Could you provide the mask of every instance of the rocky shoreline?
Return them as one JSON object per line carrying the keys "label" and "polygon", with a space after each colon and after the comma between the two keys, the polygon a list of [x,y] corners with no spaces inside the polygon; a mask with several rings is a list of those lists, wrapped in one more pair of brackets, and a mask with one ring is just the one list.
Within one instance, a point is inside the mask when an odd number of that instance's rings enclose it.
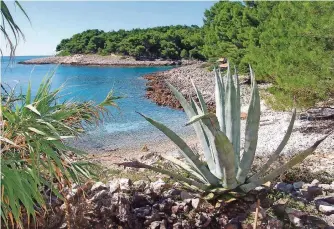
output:
{"label": "rocky shoreline", "polygon": [[[191,84],[192,79],[196,85],[201,91],[209,109],[213,110],[215,106],[214,89],[214,80],[213,73],[206,68],[204,63],[196,63],[189,65],[180,67],[165,71],[149,74],[144,76],[148,81],[146,85],[146,97],[152,100],[159,105],[164,106],[168,106],[177,109],[181,109],[180,103],[176,100],[167,86],[165,82],[168,82],[175,86],[188,100],[191,97],[195,99],[196,95]],[[250,94],[250,88],[247,83],[247,76],[240,76],[241,84],[241,100],[242,106],[248,105],[249,101],[249,96],[245,96]],[[264,85],[265,88],[268,85]]]}
{"label": "rocky shoreline", "polygon": [[[182,109],[181,105],[172,94],[165,82],[168,82],[175,86],[187,99],[196,97],[191,81],[191,78],[202,93],[204,98],[210,109],[214,111],[215,107],[214,88],[214,80],[213,73],[207,70],[202,62],[193,65],[183,66],[165,71],[155,73],[144,76],[148,81],[146,85],[146,97],[159,105],[166,106],[177,109]],[[266,106],[264,99],[261,102],[261,116],[257,154],[263,156],[273,152],[282,140],[291,118],[291,112],[281,112],[275,111]],[[300,150],[305,149],[313,144],[315,140],[319,139],[330,132],[334,124],[334,120],[313,120],[305,119],[304,116],[309,116],[309,113],[314,111],[309,110],[309,112],[301,113],[295,123],[293,132],[288,143],[284,149],[283,153],[287,155],[292,155]],[[248,76],[240,76],[240,82],[241,104],[241,118],[246,119],[251,91],[248,81]],[[331,134],[319,147],[316,151],[326,153],[332,153],[334,148],[334,134]],[[243,144],[243,134],[245,130],[245,120],[241,120],[241,144]],[[321,112],[333,112],[333,108],[320,108]],[[267,84],[259,84],[260,91],[271,86]]]}
{"label": "rocky shoreline", "polygon": [[79,55],[67,56],[53,56],[33,59],[19,62],[19,64],[57,64],[66,65],[89,66],[122,66],[126,67],[155,66],[168,66],[183,65],[187,65],[191,64],[198,63],[198,61],[188,60],[177,60],[179,61],[171,60],[137,60],[131,57],[118,56],[114,55],[107,56],[93,55],[83,55],[77,54]]}

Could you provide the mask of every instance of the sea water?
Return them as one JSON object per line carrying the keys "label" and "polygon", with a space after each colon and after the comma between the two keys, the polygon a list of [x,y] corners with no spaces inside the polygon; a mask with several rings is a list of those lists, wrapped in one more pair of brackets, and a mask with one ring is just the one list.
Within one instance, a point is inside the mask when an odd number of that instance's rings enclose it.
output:
{"label": "sea water", "polygon": [[36,56],[20,56],[9,62],[9,57],[2,57],[1,66],[2,83],[6,83],[12,87],[16,86],[16,91],[22,90],[25,93],[29,81],[31,82],[32,88],[32,96],[36,93],[39,85],[44,77],[54,71],[52,82],[52,89],[64,86],[61,99],[69,101],[85,101],[90,100],[96,103],[102,102],[111,89],[118,96],[122,96],[125,98],[118,100],[119,110],[113,107],[108,107],[109,115],[99,125],[88,128],[87,133],[74,142],[80,148],[95,150],[134,146],[135,147],[153,141],[159,143],[160,140],[166,140],[163,134],[155,128],[136,112],[140,112],[153,118],[165,124],[177,133],[184,134],[188,133],[189,128],[184,128],[184,125],[187,121],[185,114],[181,111],[159,106],[145,98],[145,85],[147,81],[142,78],[143,75],[170,69],[172,67],[113,67],[50,65],[26,65],[18,64],[18,62],[30,59],[37,58]]}

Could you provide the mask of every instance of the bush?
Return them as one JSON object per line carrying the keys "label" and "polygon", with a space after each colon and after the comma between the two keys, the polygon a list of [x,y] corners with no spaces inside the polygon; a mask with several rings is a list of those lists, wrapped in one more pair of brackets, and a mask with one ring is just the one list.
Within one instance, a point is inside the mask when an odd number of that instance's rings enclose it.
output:
{"label": "bush", "polygon": [[41,84],[35,96],[31,95],[31,87],[29,86],[25,96],[13,97],[14,93],[8,95],[2,100],[1,107],[3,118],[3,126],[1,138],[1,185],[2,190],[1,213],[2,221],[7,227],[16,225],[22,229],[22,216],[23,212],[29,217],[35,218],[36,208],[46,209],[45,198],[43,191],[46,187],[53,191],[53,194],[62,199],[62,190],[73,182],[80,183],[86,178],[91,176],[89,168],[91,164],[85,160],[85,153],[68,145],[65,140],[77,137],[84,132],[84,126],[94,124],[99,121],[101,112],[105,112],[104,106],[115,105],[112,93],[108,94],[107,99],[100,104],[95,105],[91,102],[67,102],[59,103],[57,99],[61,89],[51,90],[51,77],[47,77]]}
{"label": "bush", "polygon": [[72,54],[67,50],[62,50],[64,51],[60,51],[57,55],[58,56],[69,56]]}

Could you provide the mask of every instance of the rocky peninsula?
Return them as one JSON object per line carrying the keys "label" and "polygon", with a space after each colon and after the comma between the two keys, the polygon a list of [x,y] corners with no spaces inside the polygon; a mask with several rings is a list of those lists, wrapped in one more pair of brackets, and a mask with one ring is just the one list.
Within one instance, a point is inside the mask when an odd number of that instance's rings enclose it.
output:
{"label": "rocky peninsula", "polygon": [[165,66],[186,65],[192,64],[200,62],[193,60],[163,60],[159,59],[153,60],[136,60],[135,58],[131,57],[112,55],[107,56],[93,55],[85,55],[77,54],[72,56],[53,56],[33,59],[20,62],[18,64],[34,64],[32,65],[41,64],[59,64],[66,65],[89,66],[125,66],[129,67],[152,66]]}

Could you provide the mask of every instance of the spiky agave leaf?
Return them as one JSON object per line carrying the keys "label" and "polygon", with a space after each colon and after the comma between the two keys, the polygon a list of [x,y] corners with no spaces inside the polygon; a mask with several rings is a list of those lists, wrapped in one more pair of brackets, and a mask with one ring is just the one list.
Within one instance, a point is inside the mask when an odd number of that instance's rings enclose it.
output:
{"label": "spiky agave leaf", "polygon": [[293,128],[294,123],[296,118],[296,109],[294,109],[293,112],[293,114],[290,122],[286,133],[282,141],[279,145],[278,147],[269,158],[266,164],[262,166],[262,167],[259,172],[249,179],[250,182],[257,180],[259,178],[269,169],[273,162],[275,162],[279,155],[282,151],[286,145],[291,135]]}
{"label": "spiky agave leaf", "polygon": [[201,174],[204,179],[209,183],[213,185],[217,185],[218,184],[218,180],[209,170],[199,159],[198,157],[191,149],[177,134],[161,123],[158,122],[140,113],[139,114],[143,117],[149,122],[161,131],[168,137],[172,140],[172,142],[178,146],[181,151],[180,151],[192,168],[200,174]]}
{"label": "spiky agave leaf", "polygon": [[247,175],[250,170],[253,163],[254,158],[257,145],[258,138],[258,134],[260,119],[260,100],[258,88],[255,79],[252,69],[251,71],[252,89],[252,93],[251,98],[246,124],[245,137],[244,150],[239,166],[237,175],[237,179],[240,184],[244,183]]}
{"label": "spiky agave leaf", "polygon": [[244,185],[240,186],[240,187],[244,192],[248,192],[258,186],[272,180],[282,174],[289,169],[296,165],[300,163],[308,156],[313,153],[316,149],[331,133],[318,140],[310,147],[309,148],[298,153],[294,156],[286,163],[278,168],[274,170],[264,177]]}
{"label": "spiky agave leaf", "polygon": [[[200,124],[198,123],[194,123],[193,126],[195,130],[197,136],[203,149],[205,160],[208,165],[210,171],[215,171],[215,166],[211,151],[210,146],[208,143],[207,138]],[[173,86],[167,82],[167,84],[170,89],[182,106],[189,119],[196,115],[195,111],[194,110],[181,93]],[[198,114],[202,113],[201,109],[197,109]]]}
{"label": "spiky agave leaf", "polygon": [[239,157],[239,152],[236,151],[239,149],[240,139],[240,124],[239,126],[239,130],[237,127],[237,123],[240,122],[240,114],[238,117],[238,110],[236,106],[238,104],[237,100],[240,100],[240,96],[238,99],[234,79],[230,71],[231,70],[228,70],[227,77],[227,81],[225,99],[225,113],[226,131],[226,135],[231,142],[232,142],[235,152],[235,163],[238,167],[240,158]]}
{"label": "spiky agave leaf", "polygon": [[214,71],[215,73],[215,93],[216,111],[216,115],[219,122],[220,128],[221,131],[225,133],[226,133],[225,112],[225,90],[221,74],[217,72],[216,68]]}

